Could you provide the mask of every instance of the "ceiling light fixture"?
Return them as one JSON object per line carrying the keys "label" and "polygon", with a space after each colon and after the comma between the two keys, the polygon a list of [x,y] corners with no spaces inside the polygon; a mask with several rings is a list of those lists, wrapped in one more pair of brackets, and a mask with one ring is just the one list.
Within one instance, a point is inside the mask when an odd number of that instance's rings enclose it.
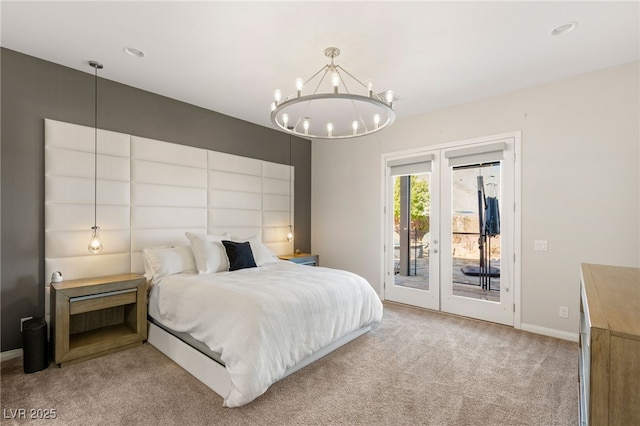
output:
{"label": "ceiling light fixture", "polygon": [[98,110],[98,69],[102,69],[104,67],[101,63],[94,61],[89,61],[89,65],[95,69],[94,90],[95,97],[94,98],[95,105],[94,106],[94,225],[92,228],[92,233],[88,249],[90,253],[97,254],[103,250],[103,246],[99,234],[99,228],[97,225],[97,178],[98,156],[97,148],[98,132],[97,120]]}
{"label": "ceiling light fixture", "polygon": [[561,35],[566,34],[574,30],[577,26],[577,22],[570,22],[556,27],[552,30],[550,34],[553,36],[557,36]]}
{"label": "ceiling light fixture", "polygon": [[138,49],[130,47],[126,47],[122,50],[124,50],[124,52],[130,56],[139,58],[143,58],[145,55],[146,54],[142,51]]}
{"label": "ceiling light fixture", "polygon": [[[373,92],[371,81],[363,83],[342,67],[334,63],[334,59],[341,53],[337,47],[328,47],[324,53],[332,61],[324,66],[306,81],[301,78],[295,80],[295,93],[285,98],[279,89],[274,92],[274,101],[271,105],[271,121],[279,128],[292,134],[317,139],[343,139],[363,136],[377,132],[392,124],[396,118],[392,103],[397,99],[391,89],[377,94]],[[303,94],[305,87],[310,87],[309,93]],[[350,91],[355,87],[361,94]]]}

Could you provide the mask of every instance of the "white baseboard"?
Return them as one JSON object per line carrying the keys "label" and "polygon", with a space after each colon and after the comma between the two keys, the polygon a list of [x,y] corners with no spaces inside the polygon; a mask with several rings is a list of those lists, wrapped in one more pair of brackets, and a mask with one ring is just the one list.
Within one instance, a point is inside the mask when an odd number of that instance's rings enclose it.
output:
{"label": "white baseboard", "polygon": [[2,352],[0,354],[0,362],[6,361],[12,359],[20,357],[23,355],[23,350],[24,349],[21,348],[12,350],[8,351]]}
{"label": "white baseboard", "polygon": [[573,333],[560,330],[543,327],[535,325],[522,323],[521,328],[522,330],[534,333],[557,338],[574,342],[579,342],[579,333]]}
{"label": "white baseboard", "polygon": [[[521,330],[537,334],[558,338],[564,340],[575,342],[579,342],[579,334],[564,331],[530,324],[520,323],[520,327],[514,326],[514,329],[521,329]],[[377,294],[383,302],[384,300],[383,295]]]}

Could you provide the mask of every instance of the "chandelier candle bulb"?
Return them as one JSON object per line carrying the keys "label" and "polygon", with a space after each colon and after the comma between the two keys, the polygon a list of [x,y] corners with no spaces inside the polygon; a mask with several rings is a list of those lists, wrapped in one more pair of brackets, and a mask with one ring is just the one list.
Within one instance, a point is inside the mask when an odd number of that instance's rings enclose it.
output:
{"label": "chandelier candle bulb", "polygon": [[352,125],[353,131],[353,135],[356,135],[357,133],[358,127],[358,123],[357,121],[353,121]]}
{"label": "chandelier candle bulb", "polygon": [[303,123],[303,127],[304,129],[305,135],[308,135],[308,133],[310,125],[309,119],[304,119]]}
{"label": "chandelier candle bulb", "polygon": [[376,129],[379,127],[380,120],[380,116],[377,114],[375,114],[373,118],[374,120],[374,122]]}
{"label": "chandelier candle bulb", "polygon": [[386,100],[389,105],[392,106],[393,102],[393,92],[392,90],[388,90],[386,93]]}
{"label": "chandelier candle bulb", "polygon": [[284,127],[287,128],[289,119],[289,115],[287,113],[283,113],[285,114],[282,114],[282,119]]}
{"label": "chandelier candle bulb", "polygon": [[304,80],[301,78],[297,78],[295,83],[296,83],[297,96],[300,97],[301,95],[301,91],[304,85]]}
{"label": "chandelier candle bulb", "polygon": [[333,136],[332,135],[333,128],[333,124],[332,123],[328,123],[327,126],[327,132],[329,137]]}
{"label": "chandelier candle bulb", "polygon": [[274,98],[276,106],[279,104],[282,98],[282,92],[280,89],[276,89],[274,92]]}
{"label": "chandelier candle bulb", "polygon": [[373,96],[372,82],[370,81],[368,81],[367,84],[368,94],[369,98],[372,98]]}

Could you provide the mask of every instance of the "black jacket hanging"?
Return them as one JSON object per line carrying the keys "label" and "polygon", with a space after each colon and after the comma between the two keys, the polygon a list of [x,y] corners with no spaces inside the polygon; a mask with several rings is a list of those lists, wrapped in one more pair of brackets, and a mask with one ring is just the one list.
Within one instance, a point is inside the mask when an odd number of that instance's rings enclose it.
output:
{"label": "black jacket hanging", "polygon": [[487,197],[485,201],[486,204],[485,209],[485,228],[484,226],[485,235],[490,236],[495,236],[500,234],[500,218],[498,201],[496,197]]}

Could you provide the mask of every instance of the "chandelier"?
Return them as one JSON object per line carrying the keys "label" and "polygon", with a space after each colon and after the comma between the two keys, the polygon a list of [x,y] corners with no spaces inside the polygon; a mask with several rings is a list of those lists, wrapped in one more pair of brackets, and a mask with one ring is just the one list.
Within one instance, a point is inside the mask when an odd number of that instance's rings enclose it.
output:
{"label": "chandelier", "polygon": [[374,93],[370,81],[365,84],[339,65],[334,64],[334,59],[341,53],[337,47],[328,47],[324,52],[331,62],[323,67],[307,80],[300,78],[295,79],[296,92],[285,98],[279,89],[274,91],[274,101],[271,105],[271,120],[274,125],[287,132],[304,137],[320,139],[342,139],[363,136],[377,132],[392,124],[395,119],[393,107],[394,95],[392,89],[379,93]]}

